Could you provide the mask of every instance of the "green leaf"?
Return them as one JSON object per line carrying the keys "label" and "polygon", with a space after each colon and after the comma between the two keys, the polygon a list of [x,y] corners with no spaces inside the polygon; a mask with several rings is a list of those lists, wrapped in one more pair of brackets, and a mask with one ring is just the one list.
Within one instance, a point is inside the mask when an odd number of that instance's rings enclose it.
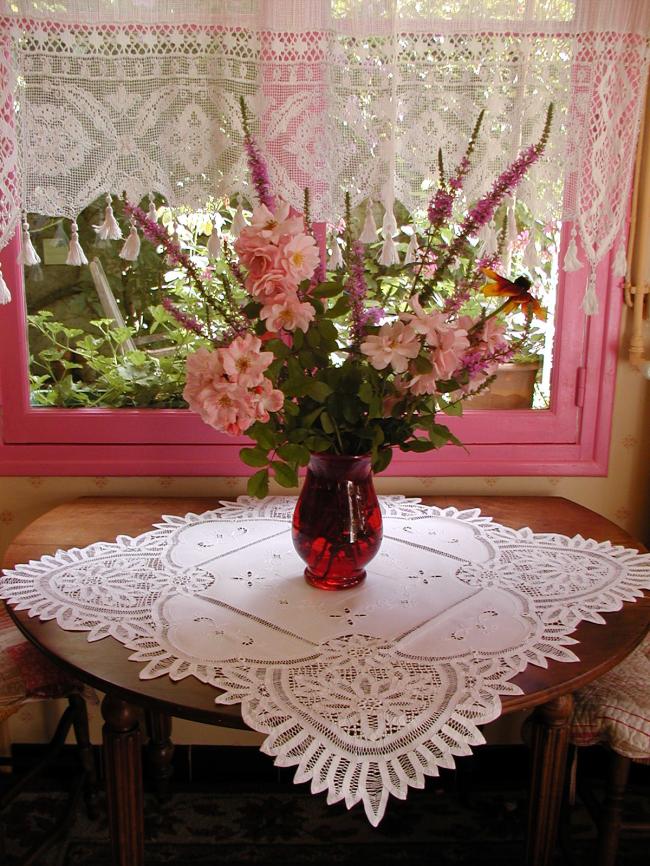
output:
{"label": "green leaf", "polygon": [[259,467],[269,465],[268,453],[259,448],[242,448],[239,453],[240,459],[247,465],[253,467]]}
{"label": "green leaf", "polygon": [[343,417],[349,424],[354,425],[359,421],[360,415],[360,407],[355,397],[352,399],[346,399],[343,403]]}
{"label": "green leaf", "polygon": [[63,357],[66,350],[62,349],[54,348],[42,349],[38,354],[41,359],[45,361],[57,361]]}
{"label": "green leaf", "polygon": [[364,403],[369,404],[372,402],[374,396],[374,392],[372,387],[370,383],[366,381],[361,384],[358,391],[358,396]]}
{"label": "green leaf", "polygon": [[306,336],[306,340],[309,346],[313,348],[318,348],[321,341],[321,337],[318,328],[312,328],[307,331]]}
{"label": "green leaf", "polygon": [[302,330],[298,329],[293,334],[292,350],[297,351],[301,349],[304,343],[304,334]]}
{"label": "green leaf", "polygon": [[350,303],[347,296],[341,296],[332,307],[326,310],[325,315],[331,319],[338,318],[350,311]]}
{"label": "green leaf", "polygon": [[313,379],[306,382],[304,388],[305,393],[310,397],[320,403],[324,402],[329,395],[333,393],[333,389],[327,384],[318,380],[313,380]]}
{"label": "green leaf", "polygon": [[318,323],[318,329],[323,339],[329,343],[338,341],[338,330],[331,320],[323,318]]}
{"label": "green leaf", "polygon": [[290,488],[297,487],[298,483],[298,478],[296,470],[286,463],[278,461],[273,461],[271,465],[272,465],[276,481],[283,487]]}
{"label": "green leaf", "polygon": [[323,429],[325,433],[329,434],[333,434],[335,429],[334,425],[330,416],[328,412],[323,411],[320,417],[320,422]]}
{"label": "green leaf", "polygon": [[281,340],[277,339],[273,339],[266,342],[263,347],[264,350],[273,352],[276,358],[283,359],[287,357],[291,354],[291,349]]}
{"label": "green leaf", "polygon": [[306,349],[302,349],[298,354],[298,359],[301,365],[304,370],[309,370],[313,368],[317,363],[315,354],[311,351]]}
{"label": "green leaf", "polygon": [[436,448],[440,448],[452,439],[452,435],[448,428],[444,425],[432,424],[429,430],[429,439]]}
{"label": "green leaf", "polygon": [[331,441],[322,436],[317,435],[313,435],[306,438],[304,441],[305,446],[312,452],[320,453],[326,451],[331,447]]}
{"label": "green leaf", "polygon": [[392,452],[392,448],[388,448],[378,451],[372,465],[373,472],[377,474],[385,470],[391,462],[393,454]]}
{"label": "green leaf", "polygon": [[268,469],[262,469],[249,478],[247,484],[247,495],[259,498],[263,498],[268,495],[269,483],[269,476]]}
{"label": "green leaf", "polygon": [[310,453],[308,449],[303,446],[296,444],[286,444],[277,449],[278,455],[288,462],[294,464],[305,466],[309,463]]}
{"label": "green leaf", "polygon": [[312,292],[312,297],[323,298],[329,298],[334,297],[340,294],[342,290],[342,286],[340,284],[333,282],[325,282],[316,287]]}
{"label": "green leaf", "polygon": [[457,401],[452,403],[446,404],[439,404],[442,411],[446,414],[450,416],[461,416],[463,411],[462,405],[461,401]]}
{"label": "green leaf", "polygon": [[247,430],[247,435],[248,435],[257,442],[261,449],[268,451],[272,449],[276,446],[276,436],[273,430],[267,426],[260,423],[256,423]]}
{"label": "green leaf", "polygon": [[421,453],[429,451],[436,447],[430,440],[414,439],[400,445],[403,451],[411,451]]}

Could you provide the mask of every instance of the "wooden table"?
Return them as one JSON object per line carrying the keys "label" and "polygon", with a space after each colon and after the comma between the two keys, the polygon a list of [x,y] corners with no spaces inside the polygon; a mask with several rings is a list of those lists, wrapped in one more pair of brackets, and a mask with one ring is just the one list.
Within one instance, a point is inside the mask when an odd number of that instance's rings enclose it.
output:
{"label": "wooden table", "polygon": [[[160,771],[171,757],[170,716],[234,728],[245,728],[238,707],[214,705],[215,689],[190,678],[174,683],[167,677],[140,681],[138,665],[128,661],[129,650],[111,638],[89,644],[86,634],[64,631],[53,621],[44,623],[21,612],[11,611],[16,622],[25,635],[55,661],[87,683],[106,693],[102,706],[109,822],[114,866],[141,866],[144,861],[143,807],[140,740],[138,707],[149,712]],[[532,775],[525,863],[529,866],[549,866],[553,857],[568,743],[568,723],[572,708],[572,691],[606,672],[628,655],[641,640],[650,624],[650,597],[623,606],[621,611],[606,615],[607,626],[583,622],[575,632],[579,662],[569,664],[550,661],[547,669],[531,665],[514,679],[524,694],[502,699],[504,713],[536,707],[532,727]],[[164,514],[200,513],[214,507],[215,501],[203,498],[106,498],[83,498],[57,507],[34,521],[14,540],[3,559],[5,568],[71,547],[84,547],[96,541],[113,541],[118,534],[137,535],[148,530]],[[422,501],[440,506],[452,505],[460,509],[477,507],[500,523],[516,528],[529,526],[535,531],[588,537],[642,550],[642,546],[617,526],[585,508],[564,499],[541,497],[428,497]]]}

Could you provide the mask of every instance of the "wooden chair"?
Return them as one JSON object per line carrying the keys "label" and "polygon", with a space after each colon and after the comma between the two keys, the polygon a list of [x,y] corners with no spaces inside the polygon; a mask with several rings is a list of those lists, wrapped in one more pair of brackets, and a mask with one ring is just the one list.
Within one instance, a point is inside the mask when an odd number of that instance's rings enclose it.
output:
{"label": "wooden chair", "polygon": [[[81,685],[66,675],[25,639],[14,625],[4,606],[0,601],[0,724],[4,724],[8,718],[28,701],[62,698],[67,698],[68,705],[58,724],[54,735],[43,757],[26,772],[10,782],[8,788],[0,793],[0,863],[4,854],[4,813],[10,804],[47,765],[51,763],[62,750],[69,730],[74,729],[83,769],[78,782],[71,793],[65,811],[45,838],[35,842],[20,862],[20,866],[37,863],[41,855],[65,834],[72,822],[81,793],[85,792],[87,806],[91,815],[95,813],[95,801],[96,781],[93,755],[89,737],[86,707]],[[0,762],[11,767],[11,758],[2,758]]]}
{"label": "wooden chair", "polygon": [[607,674],[575,693],[575,707],[571,723],[571,741],[577,746],[586,746],[601,743],[609,748],[609,756],[604,799],[601,805],[588,794],[583,797],[598,827],[598,848],[595,866],[615,866],[619,837],[622,830],[650,831],[650,822],[634,823],[622,820],[622,809],[625,789],[632,761],[650,764],[650,633],[641,645],[623,662]]}

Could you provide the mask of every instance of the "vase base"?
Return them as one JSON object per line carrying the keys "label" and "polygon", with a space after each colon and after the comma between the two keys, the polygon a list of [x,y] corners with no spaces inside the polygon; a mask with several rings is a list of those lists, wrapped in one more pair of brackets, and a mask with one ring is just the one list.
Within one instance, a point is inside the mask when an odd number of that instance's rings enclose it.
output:
{"label": "vase base", "polygon": [[304,572],[305,580],[311,585],[317,588],[332,591],[345,590],[357,586],[365,580],[366,576],[366,569],[357,569],[348,575],[336,577],[328,576],[321,577],[315,574],[307,567]]}

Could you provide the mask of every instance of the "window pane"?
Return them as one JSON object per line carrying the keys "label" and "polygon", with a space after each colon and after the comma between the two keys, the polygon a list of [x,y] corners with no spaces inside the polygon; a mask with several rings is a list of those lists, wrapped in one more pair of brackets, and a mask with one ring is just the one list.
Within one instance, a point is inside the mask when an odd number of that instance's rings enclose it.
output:
{"label": "window pane", "polygon": [[[183,408],[184,361],[189,352],[207,342],[170,315],[169,302],[184,314],[201,322],[211,338],[227,330],[179,270],[173,270],[153,244],[143,241],[136,261],[126,261],[119,255],[125,241],[100,240],[94,228],[104,221],[106,202],[101,198],[83,211],[78,218],[79,240],[91,264],[80,267],[67,265],[70,224],[67,220],[30,215],[32,241],[42,261],[40,266],[24,268],[28,309],[32,406],[45,407]],[[471,251],[474,260],[490,251],[490,244],[507,249],[500,271],[513,279],[524,273],[533,279],[533,290],[548,312],[547,320],[527,322],[522,312],[509,317],[510,336],[515,346],[514,359],[500,368],[492,385],[464,405],[469,409],[549,408],[559,233],[558,225],[537,223],[523,203],[497,212],[495,224],[502,227],[492,238],[483,238]],[[171,211],[161,205],[156,212],[161,225],[174,226],[181,244],[201,271],[224,269],[224,263],[208,259],[206,243],[215,226],[221,231],[229,227],[235,211],[226,205],[211,202],[205,212]],[[411,278],[403,267],[383,268],[376,264],[383,240],[367,246],[374,277],[385,276],[406,286]],[[408,245],[412,217],[397,205],[396,210],[399,233],[395,241],[403,261]],[[113,199],[114,214],[126,235],[129,223],[120,200]],[[361,224],[365,209],[353,216]],[[493,298],[494,308],[503,302],[503,298]],[[247,301],[240,289],[238,301]],[[470,303],[466,312],[476,314]],[[376,221],[381,224],[381,208]],[[236,284],[229,289],[237,294]]]}

